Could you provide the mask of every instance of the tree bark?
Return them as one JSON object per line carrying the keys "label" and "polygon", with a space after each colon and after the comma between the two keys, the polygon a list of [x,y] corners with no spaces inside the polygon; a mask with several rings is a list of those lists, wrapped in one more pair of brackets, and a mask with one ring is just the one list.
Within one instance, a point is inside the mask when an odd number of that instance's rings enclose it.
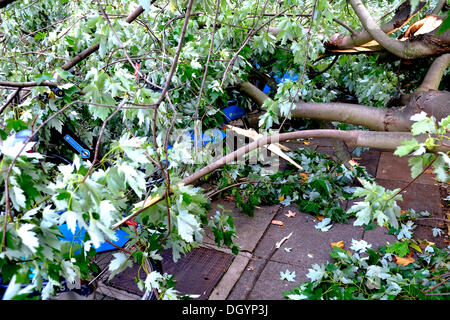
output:
{"label": "tree bark", "polygon": [[442,78],[445,71],[450,65],[450,52],[435,59],[428,71],[422,83],[415,91],[415,93],[419,93],[424,92],[430,90],[438,90]]}
{"label": "tree bark", "polygon": [[[343,35],[338,33],[334,35],[324,44],[327,49],[348,49],[365,44],[369,42],[373,39],[372,35],[366,30],[356,32],[351,35]],[[409,22],[411,18],[415,16],[424,6],[427,2],[420,2],[415,11],[411,13],[411,6],[409,1],[404,1],[397,9],[393,18],[388,22],[380,26],[381,31],[385,33],[385,34],[389,34],[394,32]]]}
{"label": "tree bark", "polygon": [[[356,125],[360,125],[376,131],[399,132],[409,132],[412,124],[410,117],[416,113],[424,111],[430,116],[434,116],[438,121],[450,114],[450,92],[444,91],[429,90],[413,97],[406,107],[386,109],[355,104],[331,102],[329,103],[305,102],[300,102],[296,103],[296,108],[292,111],[291,116],[295,118],[305,118],[330,121],[337,121]],[[257,104],[262,105],[265,100],[270,98],[255,86],[247,82],[241,82],[240,87],[241,91],[254,100]]]}
{"label": "tree bark", "polygon": [[405,59],[412,59],[423,58],[448,52],[450,52],[450,29],[438,36],[436,34],[437,28],[431,32],[410,38],[404,41],[399,41],[388,36],[377,24],[373,19],[361,1],[362,0],[349,0],[350,3],[364,28],[384,49],[398,57]]}

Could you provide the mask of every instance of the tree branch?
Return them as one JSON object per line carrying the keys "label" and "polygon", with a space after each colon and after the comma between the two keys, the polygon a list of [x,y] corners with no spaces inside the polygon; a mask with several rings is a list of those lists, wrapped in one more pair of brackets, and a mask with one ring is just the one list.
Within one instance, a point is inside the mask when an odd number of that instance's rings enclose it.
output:
{"label": "tree branch", "polygon": [[[361,146],[360,147],[378,148],[394,150],[399,146],[402,141],[411,140],[413,136],[408,132],[380,132],[352,130],[348,131],[338,130],[320,129],[318,130],[308,130],[283,133],[271,136],[266,136],[246,145],[208,165],[196,172],[180,181],[177,185],[189,185],[194,183],[208,174],[226,165],[234,162],[240,159],[246,154],[256,149],[265,145],[291,140],[311,138],[332,138],[341,140],[351,147]],[[166,196],[161,196],[157,195],[142,203],[141,207],[134,212],[117,223],[112,228],[113,230],[118,228],[127,221],[134,218],[151,206],[162,200]],[[426,135],[414,137],[419,141],[423,142],[429,137]],[[443,147],[439,147],[434,151],[448,151],[449,148]]]}
{"label": "tree branch", "polygon": [[379,27],[365,7],[361,1],[362,0],[348,0],[362,24],[365,30],[382,46],[388,51],[397,56],[405,59],[409,59],[414,57],[406,53],[405,44],[397,40],[391,38]]}
{"label": "tree branch", "polygon": [[[347,123],[364,126],[370,129],[378,131],[409,131],[410,127],[410,123],[409,118],[405,119],[400,116],[400,111],[389,110],[357,104],[329,102],[331,103],[298,102],[295,109],[291,113],[292,117],[297,118],[307,118],[321,120],[337,121]],[[265,100],[270,98],[260,90],[252,84],[248,82],[242,82],[240,85],[240,90],[261,106]]]}
{"label": "tree branch", "polygon": [[55,82],[44,80],[43,80],[40,82],[35,81],[29,82],[16,82],[4,81],[0,81],[0,86],[10,87],[21,88],[29,87],[42,86],[53,87],[57,87],[57,85]]}
{"label": "tree branch", "polygon": [[[365,30],[353,32],[351,30],[352,35],[346,35],[336,34],[332,36],[330,40],[325,43],[325,46],[330,49],[348,49],[352,48],[356,46],[360,46],[373,40],[372,34]],[[409,1],[404,1],[396,10],[394,16],[391,20],[384,24],[379,27],[384,34],[389,34],[394,32],[403,26],[423,8],[426,3],[421,1],[415,10],[415,11],[411,13],[411,7]]]}
{"label": "tree branch", "polygon": [[[74,66],[95,52],[99,49],[100,43],[97,43],[89,47],[81,52],[61,67],[64,70],[69,70]],[[125,21],[129,23],[133,22],[144,10],[141,6],[140,6],[128,16]]]}
{"label": "tree branch", "polygon": [[421,85],[416,89],[414,93],[418,93],[423,92],[430,90],[438,90],[441,81],[444,73],[446,69],[450,66],[450,52],[435,59],[428,71]]}
{"label": "tree branch", "polygon": [[[290,112],[293,118],[307,118],[321,120],[337,121],[347,123],[364,126],[372,130],[394,132],[410,132],[412,122],[409,117],[424,110],[430,116],[434,116],[438,121],[450,114],[450,92],[444,91],[429,90],[414,96],[409,102],[405,108],[394,108],[386,109],[356,104],[331,102],[327,103],[305,102],[297,102],[295,109]],[[240,90],[259,105],[261,106],[265,100],[270,98],[255,86],[248,82],[242,82],[240,85]]]}
{"label": "tree branch", "polygon": [[357,32],[340,20],[335,18],[333,18],[333,21],[337,23],[346,29],[351,33],[353,37],[356,36],[357,36]]}
{"label": "tree branch", "polygon": [[431,14],[436,15],[440,14],[439,13],[442,9],[445,4],[446,4],[447,0],[439,0],[439,1],[436,6],[433,10]]}
{"label": "tree branch", "polygon": [[[144,12],[144,10],[142,6],[139,6],[124,20],[128,23],[130,23],[134,21],[140,14]],[[153,2],[152,0],[151,2]]]}
{"label": "tree branch", "polygon": [[6,108],[14,99],[19,93],[21,89],[22,88],[19,88],[17,89],[9,95],[5,103],[0,109],[0,116]]}

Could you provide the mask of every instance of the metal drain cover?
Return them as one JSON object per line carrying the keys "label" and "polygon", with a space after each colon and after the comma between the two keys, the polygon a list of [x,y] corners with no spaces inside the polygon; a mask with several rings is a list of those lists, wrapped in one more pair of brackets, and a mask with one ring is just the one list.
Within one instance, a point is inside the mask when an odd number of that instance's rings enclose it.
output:
{"label": "metal drain cover", "polygon": [[[231,263],[233,259],[233,255],[206,248],[196,248],[184,255],[174,264],[171,251],[167,250],[162,254],[163,258],[162,264],[163,268],[163,272],[174,275],[177,283],[175,289],[182,294],[195,294],[201,296],[195,299],[203,300],[207,299],[209,295]],[[137,295],[142,295],[143,293],[137,286],[134,279],[138,277],[138,271],[141,279],[145,279],[146,273],[141,269],[139,273],[139,266],[135,263],[132,267],[127,269],[117,275],[110,281],[105,282],[105,286],[119,289]]]}
{"label": "metal drain cover", "polygon": [[207,299],[211,292],[230,265],[233,259],[233,255],[206,248],[196,248],[184,255],[174,264],[171,253],[167,251],[163,253],[163,271],[174,275],[177,282],[175,289],[184,294],[197,294],[201,296],[196,299],[201,300]]}

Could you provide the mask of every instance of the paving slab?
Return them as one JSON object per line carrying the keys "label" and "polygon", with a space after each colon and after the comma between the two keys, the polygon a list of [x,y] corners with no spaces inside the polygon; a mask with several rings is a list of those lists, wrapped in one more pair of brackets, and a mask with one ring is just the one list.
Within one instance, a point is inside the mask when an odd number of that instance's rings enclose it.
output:
{"label": "paving slab", "polygon": [[233,289],[235,285],[239,280],[241,276],[248,264],[251,259],[248,254],[240,252],[234,259],[227,271],[213,290],[207,300],[225,300]]}
{"label": "paving slab", "polygon": [[[253,254],[257,257],[264,258],[268,256],[276,243],[291,233],[292,234],[275,253],[271,256],[270,260],[296,265],[300,265],[316,263],[324,263],[330,259],[329,253],[332,242],[344,241],[344,249],[350,247],[352,239],[360,240],[363,234],[363,227],[353,225],[354,218],[348,223],[332,223],[332,227],[328,231],[324,232],[315,227],[319,222],[315,217],[307,213],[301,212],[294,206],[284,207],[274,218],[284,222],[284,227],[273,225],[270,226]],[[364,239],[368,239],[372,241],[374,246],[384,245],[389,241],[396,241],[394,236],[386,234],[387,229],[383,228],[377,228],[365,232]],[[289,217],[285,216],[289,211],[296,213],[295,217]],[[290,248],[290,252],[285,251],[284,248]]]}
{"label": "paving slab", "polygon": [[[376,178],[379,179],[400,181],[409,182],[412,180],[411,175],[410,168],[408,164],[408,159],[411,157],[402,157],[394,156],[392,152],[382,152],[378,164],[378,168]],[[434,180],[434,175],[430,172],[426,172],[415,181],[420,184],[433,185],[438,185],[438,182]]]}
{"label": "paving slab", "polygon": [[[309,280],[306,278],[307,270],[310,266],[294,266],[287,264],[274,261],[269,261],[259,276],[258,280],[248,296],[247,295],[247,300],[285,300],[282,294],[285,291],[293,289],[299,285],[300,281],[305,281]],[[296,282],[291,282],[284,280],[280,280],[280,271],[285,272],[288,270],[291,272],[296,271]]]}
{"label": "paving slab", "polygon": [[[225,213],[233,217],[236,230],[236,237],[235,241],[240,247],[243,252],[253,252],[259,240],[272,220],[274,216],[279,209],[280,205],[267,206],[255,209],[253,217],[243,214],[233,201],[227,201],[223,199],[219,199],[211,203],[212,208],[208,213],[208,218],[216,214],[216,210],[222,212],[218,205],[222,205],[226,211]],[[206,227],[206,235],[204,239],[204,244],[215,245],[214,236],[210,230]]]}
{"label": "paving slab", "polygon": [[[333,261],[329,255],[332,242],[344,241],[344,249],[349,249],[353,239],[361,240],[363,233],[363,227],[354,227],[351,220],[349,224],[335,223],[328,231],[324,232],[314,228],[319,221],[309,214],[301,212],[294,206],[284,207],[274,218],[285,223],[283,227],[271,224],[262,238],[254,252],[254,259],[250,262],[228,298],[229,299],[247,299],[251,300],[264,299],[279,300],[284,299],[281,293],[298,285],[300,281],[308,281],[306,275],[312,264],[323,264]],[[381,245],[397,241],[394,236],[387,234],[387,229],[379,227],[365,232],[364,239],[375,249]],[[280,281],[280,271],[285,272],[288,268],[290,272],[296,271],[296,283]],[[291,237],[283,243],[279,249],[274,249],[275,243],[292,233]],[[284,215],[290,211],[294,212],[296,217],[288,217]],[[289,252],[284,250],[289,247]]]}
{"label": "paving slab", "polygon": [[[409,185],[401,194],[404,200],[396,203],[404,210],[413,209],[417,212],[422,211],[427,211],[434,215],[442,215],[442,210],[440,190],[439,185],[429,184],[423,184],[417,181]],[[402,188],[406,186],[407,182],[395,180],[390,180],[379,178],[375,179],[379,185],[391,190],[398,188]]]}
{"label": "paving slab", "polygon": [[369,150],[362,152],[360,157],[356,157],[354,158],[359,164],[361,166],[365,167],[367,172],[372,176],[375,177],[377,172],[379,159],[380,159],[381,152],[377,150]]}

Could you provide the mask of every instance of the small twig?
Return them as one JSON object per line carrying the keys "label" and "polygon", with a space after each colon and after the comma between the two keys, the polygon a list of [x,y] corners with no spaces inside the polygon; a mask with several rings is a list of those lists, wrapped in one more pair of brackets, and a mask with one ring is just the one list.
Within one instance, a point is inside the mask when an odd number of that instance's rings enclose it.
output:
{"label": "small twig", "polygon": [[[199,108],[204,87],[206,80],[210,60],[214,44],[214,41],[217,23],[217,19],[220,7],[220,0],[217,0],[214,21],[211,36],[210,46],[208,51],[208,55],[203,76],[200,91],[198,97],[197,103],[195,109],[195,118],[198,119],[199,112]],[[197,131],[199,126],[195,125],[194,128],[194,135],[195,157],[197,156],[198,142],[198,136],[201,134]],[[197,121],[194,122],[197,124]]]}
{"label": "small twig", "polygon": [[[444,280],[438,284],[431,288],[425,291],[426,294],[431,291],[439,287],[450,280],[450,278],[448,278]],[[439,293],[441,294],[427,294],[430,295],[439,295],[444,293]]]}
{"label": "small twig", "polygon": [[155,150],[157,159],[160,164],[160,167],[163,167],[158,152],[157,153],[158,145],[156,131],[156,125],[159,106],[160,106],[163,100],[164,100],[169,89],[170,84],[176,68],[178,64],[178,60],[181,53],[181,48],[182,50],[184,40],[187,30],[191,11],[193,3],[193,0],[189,0],[186,10],[185,18],[178,45],[171,67],[168,75],[166,79],[166,82],[160,96],[155,104],[155,112],[154,110],[151,126],[152,130],[153,142],[153,147]]}
{"label": "small twig", "polygon": [[[257,20],[254,25],[250,31],[247,35],[246,38],[240,47],[234,55],[227,65],[222,78],[220,86],[222,87],[226,79],[226,76],[233,63],[234,63],[242,49],[246,46],[251,37],[261,28],[255,29],[256,26],[259,22],[262,17],[262,14],[264,14],[265,9],[268,3],[268,0],[266,0],[266,1]],[[277,16],[275,16],[270,20],[272,20]],[[281,11],[280,14],[281,16]],[[264,23],[263,26],[265,25]]]}
{"label": "small twig", "polygon": [[126,101],[122,101],[117,107],[115,111],[105,120],[102,126],[97,139],[96,146],[94,154],[94,158],[91,165],[86,174],[81,182],[82,183],[84,183],[92,171],[97,161],[98,153],[102,136],[106,127],[106,125],[122,108]]}
{"label": "small twig", "polygon": [[388,199],[387,202],[391,200],[396,196],[404,191],[419,178],[428,170],[437,159],[438,157],[438,155],[435,155],[434,159],[431,162],[426,168],[422,170],[422,171],[418,176],[413,179],[405,186],[403,188]]}
{"label": "small twig", "polygon": [[0,81],[0,86],[10,87],[19,88],[31,87],[42,86],[53,87],[57,87],[57,83],[50,81],[44,80],[40,82],[35,81],[27,82],[16,82],[4,81]]}
{"label": "small twig", "polygon": [[331,69],[332,67],[337,61],[339,57],[339,55],[335,55],[335,56],[332,62],[323,70],[318,72],[319,73],[314,73],[313,76],[315,77],[324,73]]}
{"label": "small twig", "polygon": [[[302,80],[306,71],[306,66],[309,59],[309,46],[311,35],[311,30],[313,26],[314,20],[314,15],[316,8],[317,4],[317,0],[315,0],[313,5],[310,22],[309,28],[307,34],[306,42],[305,53],[306,54],[302,72],[298,80],[298,87],[293,100],[297,97],[300,91],[301,87]],[[289,114],[285,116],[278,130],[280,132],[285,123],[289,116],[292,111],[289,111]]]}
{"label": "small twig", "polygon": [[3,112],[8,106],[15,98],[19,93],[21,89],[22,88],[19,88],[14,91],[14,92],[9,95],[5,103],[0,109],[0,114],[4,113]]}
{"label": "small twig", "polygon": [[357,34],[355,30],[354,30],[350,27],[340,20],[335,18],[333,18],[333,21],[339,24],[349,31],[352,35],[356,35]]}

